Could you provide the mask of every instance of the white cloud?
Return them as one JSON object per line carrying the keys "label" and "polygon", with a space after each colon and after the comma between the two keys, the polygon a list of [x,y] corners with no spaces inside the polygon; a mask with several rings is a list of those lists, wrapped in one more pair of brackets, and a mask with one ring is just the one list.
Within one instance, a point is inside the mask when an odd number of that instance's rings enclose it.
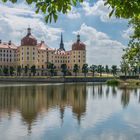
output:
{"label": "white cloud", "polygon": [[71,50],[71,49],[73,42],[71,39],[70,41],[64,42],[64,43],[66,50]]}
{"label": "white cloud", "polygon": [[129,27],[127,30],[123,30],[123,32],[121,34],[124,39],[130,39],[130,37],[133,33],[134,31],[133,27]]}
{"label": "white cloud", "polygon": [[79,19],[81,16],[79,12],[75,9],[72,7],[71,11],[68,12],[67,17],[70,19]]}
{"label": "white cloud", "polygon": [[90,16],[90,15],[95,16],[99,16],[101,20],[101,21],[105,22],[110,21],[114,21],[115,17],[116,16],[111,16],[113,17],[109,18],[109,14],[111,11],[111,7],[109,10],[108,6],[104,6],[104,1],[103,0],[99,0],[92,6],[89,5],[91,4],[85,1],[81,4],[83,8],[84,12],[85,10],[85,15]]}
{"label": "white cloud", "polygon": [[60,32],[62,32],[64,31],[60,28],[54,28],[47,25],[43,20],[43,16],[39,14],[35,14],[31,9],[26,7],[26,9],[20,9],[16,7],[10,7],[0,4],[0,14],[1,12],[0,19],[0,30],[1,32],[0,37],[1,39],[6,41],[11,40],[14,42],[19,44],[22,37],[25,36],[26,32],[26,28],[29,26],[33,29],[33,33],[37,38],[39,40],[43,40],[48,41],[46,43],[51,45],[51,44],[59,38]]}
{"label": "white cloud", "polygon": [[107,65],[105,64],[111,65],[113,64],[120,65],[121,58],[123,51],[123,49],[125,46],[119,42],[115,40],[113,40],[106,34],[102,32],[97,31],[96,29],[90,26],[88,26],[84,23],[83,23],[80,28],[80,30],[73,32],[75,34],[80,33],[85,40],[84,44],[85,43],[87,47],[87,62],[90,64],[98,64]]}

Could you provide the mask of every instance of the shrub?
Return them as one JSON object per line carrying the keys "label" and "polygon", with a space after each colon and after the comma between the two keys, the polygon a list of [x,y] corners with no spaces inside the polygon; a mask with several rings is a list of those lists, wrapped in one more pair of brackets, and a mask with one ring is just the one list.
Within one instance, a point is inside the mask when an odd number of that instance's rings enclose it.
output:
{"label": "shrub", "polygon": [[109,80],[107,81],[107,85],[116,85],[116,86],[120,84],[120,81],[116,79],[111,79],[113,80]]}

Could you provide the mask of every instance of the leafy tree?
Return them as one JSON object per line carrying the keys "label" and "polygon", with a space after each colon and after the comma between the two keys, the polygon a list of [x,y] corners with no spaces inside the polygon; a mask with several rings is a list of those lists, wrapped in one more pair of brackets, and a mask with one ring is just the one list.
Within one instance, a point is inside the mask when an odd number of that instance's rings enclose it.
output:
{"label": "leafy tree", "polygon": [[[58,14],[61,13],[66,14],[71,10],[72,6],[76,6],[78,4],[83,2],[85,0],[25,0],[29,5],[32,4],[36,5],[35,6],[35,9],[36,13],[43,12],[41,13],[45,14],[45,18],[46,22],[51,22],[53,18],[55,22],[56,21],[58,17]],[[111,8],[112,10],[109,15],[110,17],[114,13],[116,17],[129,18],[127,19],[134,17],[134,16],[138,16],[140,12],[140,4],[139,0],[106,0],[105,2],[105,6],[107,6]],[[12,1],[10,2],[15,3],[18,1],[16,0],[3,0],[1,1],[5,2]]]}
{"label": "leafy tree", "polygon": [[14,73],[14,67],[10,66],[9,70],[10,72],[11,77]]}
{"label": "leafy tree", "polygon": [[136,16],[132,18],[129,22],[129,26],[131,26],[134,30],[133,34],[130,36],[130,40],[131,38],[129,46],[131,46],[132,41],[133,42],[137,43],[136,42],[140,44],[140,13],[138,17]]}
{"label": "leafy tree", "polygon": [[112,73],[114,76],[117,75],[117,66],[116,65],[112,65]]}
{"label": "leafy tree", "polygon": [[91,65],[90,68],[91,73],[92,72],[94,78],[95,73],[97,70],[97,66],[95,65]]}
{"label": "leafy tree", "polygon": [[128,64],[129,65],[129,69],[127,71],[134,68],[135,67],[139,68],[140,70],[140,44],[137,42],[131,42],[131,46],[130,46],[126,49],[124,50],[125,52],[123,56],[122,57],[122,61]]}
{"label": "leafy tree", "polygon": [[89,70],[88,65],[89,64],[83,64],[82,69],[82,74],[83,72],[86,78],[86,76]]}
{"label": "leafy tree", "polygon": [[25,66],[24,71],[27,77],[27,74],[29,70],[28,66]]}
{"label": "leafy tree", "polygon": [[100,75],[100,77],[101,77],[104,70],[104,67],[102,65],[98,65],[97,70],[97,71]]}
{"label": "leafy tree", "polygon": [[4,66],[3,71],[4,74],[7,75],[8,75],[9,72],[8,67]]}
{"label": "leafy tree", "polygon": [[49,63],[48,66],[49,71],[51,74],[51,76],[54,76],[55,71],[56,67],[53,63]]}
{"label": "leafy tree", "polygon": [[0,75],[4,74],[3,73],[2,68],[0,68]]}
{"label": "leafy tree", "polygon": [[125,60],[124,58],[123,61],[121,63],[121,72],[125,74],[125,78],[126,77],[129,69],[129,65],[128,64]]}
{"label": "leafy tree", "polygon": [[138,0],[106,0],[105,3],[105,5],[111,8],[112,10],[109,15],[110,16],[112,16],[113,12],[114,13],[116,17],[127,18],[127,19],[132,18],[135,16],[139,16],[140,12],[140,1]]}
{"label": "leafy tree", "polygon": [[107,65],[106,64],[105,69],[106,74],[110,74],[109,73],[110,69],[109,71],[109,66]]}
{"label": "leafy tree", "polygon": [[34,77],[36,73],[36,66],[34,64],[31,68],[31,74],[32,72]]}
{"label": "leafy tree", "polygon": [[79,68],[78,64],[75,64],[73,68],[73,71],[75,74],[76,77],[78,72],[79,72]]}
{"label": "leafy tree", "polygon": [[61,67],[61,73],[62,71],[64,78],[66,76],[67,70],[67,65],[66,64],[62,64]]}
{"label": "leafy tree", "polygon": [[20,76],[22,71],[22,70],[21,66],[17,66],[17,75]]}

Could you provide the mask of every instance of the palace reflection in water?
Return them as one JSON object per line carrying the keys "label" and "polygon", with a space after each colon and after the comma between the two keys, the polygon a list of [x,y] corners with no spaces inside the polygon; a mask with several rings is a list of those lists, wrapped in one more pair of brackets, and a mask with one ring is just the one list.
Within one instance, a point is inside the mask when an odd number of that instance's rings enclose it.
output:
{"label": "palace reflection in water", "polygon": [[[10,120],[12,116],[16,111],[20,114],[22,122],[26,124],[26,131],[28,128],[28,133],[32,133],[32,127],[33,123],[37,121],[40,115],[44,116],[50,112],[54,109],[59,112],[59,117],[61,121],[61,126],[63,126],[64,119],[67,114],[67,110],[71,110],[72,115],[75,120],[76,118],[77,125],[82,128],[83,127],[88,126],[93,124],[93,126],[99,121],[105,119],[101,117],[109,116],[113,112],[110,107],[110,112],[106,111],[106,102],[110,103],[115,101],[116,103],[114,103],[117,109],[121,107],[123,109],[127,108],[131,99],[138,103],[140,102],[140,94],[139,89],[135,89],[131,90],[126,88],[120,89],[117,87],[111,87],[104,85],[100,84],[96,84],[90,83],[91,84],[84,83],[80,84],[78,83],[76,84],[72,84],[38,85],[30,85],[10,86],[4,85],[0,87],[0,122],[2,122],[4,117],[8,116]],[[89,117],[88,119],[88,114],[92,113],[92,111],[94,112],[92,117],[93,121],[90,122]],[[89,108],[91,109],[89,113]],[[104,113],[105,114],[101,114],[101,112]],[[118,101],[117,103],[115,99]],[[70,123],[72,122],[67,122]]]}
{"label": "palace reflection in water", "polygon": [[17,110],[19,110],[24,121],[28,124],[29,124],[29,130],[31,129],[31,125],[33,121],[37,118],[37,116],[40,112],[49,110],[49,108],[55,108],[55,107],[59,108],[60,112],[61,119],[63,120],[65,109],[66,106],[70,106],[72,109],[73,114],[75,115],[79,123],[80,123],[80,119],[84,114],[86,110],[86,84],[78,84],[78,86],[76,85],[61,85],[51,86],[53,85],[45,86],[28,86],[8,87],[1,87],[0,90],[0,108],[1,116],[4,112],[8,112],[9,116],[13,112]]}

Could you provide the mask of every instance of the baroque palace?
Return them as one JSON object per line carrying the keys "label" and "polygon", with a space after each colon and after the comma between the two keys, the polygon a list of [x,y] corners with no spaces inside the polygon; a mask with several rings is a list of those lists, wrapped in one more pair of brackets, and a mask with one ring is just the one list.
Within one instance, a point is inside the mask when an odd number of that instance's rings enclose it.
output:
{"label": "baroque palace", "polygon": [[73,71],[72,70],[75,64],[77,64],[81,71],[83,64],[87,63],[86,62],[86,48],[85,44],[80,41],[80,37],[79,33],[77,36],[77,40],[76,42],[72,44],[72,49],[68,51],[66,51],[64,47],[63,38],[62,34],[61,33],[61,38],[60,45],[59,49],[56,49],[50,48],[46,45],[44,41],[42,41],[39,43],[38,43],[36,38],[32,35],[31,30],[31,28],[28,28],[27,31],[27,35],[21,39],[21,45],[19,46],[14,45],[10,40],[8,43],[2,42],[0,39],[0,68],[9,67],[13,67],[15,68],[19,66],[23,69],[26,67],[30,68],[29,69],[33,66],[35,66],[38,72],[38,75],[40,75],[40,71],[44,69],[47,69],[47,64],[49,63],[53,63],[55,66],[57,71],[61,72],[61,66],[62,64],[66,64],[69,71]]}

